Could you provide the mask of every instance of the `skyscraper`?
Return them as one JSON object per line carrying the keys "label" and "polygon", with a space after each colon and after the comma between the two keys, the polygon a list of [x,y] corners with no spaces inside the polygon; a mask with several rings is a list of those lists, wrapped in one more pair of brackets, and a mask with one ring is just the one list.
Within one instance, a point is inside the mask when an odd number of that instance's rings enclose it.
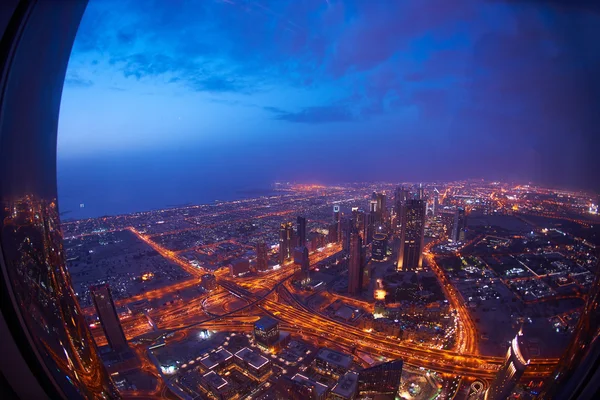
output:
{"label": "skyscraper", "polygon": [[288,260],[292,257],[293,241],[293,226],[292,222],[281,223],[280,229],[279,248],[279,263],[282,265]]}
{"label": "skyscraper", "polygon": [[352,295],[359,295],[362,289],[363,284],[364,262],[362,240],[361,236],[354,230],[351,235],[350,244],[350,249],[348,273],[348,293]]}
{"label": "skyscraper", "polygon": [[600,392],[598,374],[598,367],[600,360],[600,257],[596,266],[595,277],[582,312],[569,345],[561,357],[557,367],[545,384],[538,398],[545,400],[569,400],[594,398]]}
{"label": "skyscraper", "polygon": [[256,244],[257,262],[256,261],[257,270],[261,272],[266,271],[268,268],[268,254],[267,247],[266,243],[261,241]]}
{"label": "skyscraper", "polygon": [[337,225],[336,231],[337,233],[336,243],[340,243],[342,239],[341,215],[340,206],[338,205],[334,205],[333,208],[333,213],[334,221]]}
{"label": "skyscraper", "polygon": [[383,233],[376,233],[373,238],[371,254],[371,258],[378,261],[382,261],[386,257],[387,249],[387,236]]}
{"label": "skyscraper", "polygon": [[401,217],[403,212],[404,203],[408,200],[409,196],[408,190],[401,186],[396,189],[395,194],[394,204],[395,220],[395,228],[397,232],[400,232],[402,221]]}
{"label": "skyscraper", "polygon": [[366,243],[367,245],[371,243],[372,241],[373,236],[375,232],[375,229],[377,218],[376,212],[372,211],[374,212],[369,212],[369,214],[367,214],[366,225]]}
{"label": "skyscraper", "polygon": [[439,192],[436,187],[434,190],[433,202],[432,211],[433,217],[436,217],[439,211]]}
{"label": "skyscraper", "polygon": [[297,220],[297,228],[298,242],[298,246],[305,246],[306,244],[306,218],[298,215]]}
{"label": "skyscraper", "polygon": [[464,208],[459,208],[455,211],[451,239],[455,242],[462,242],[465,240],[466,226],[466,216]]}
{"label": "skyscraper", "polygon": [[512,341],[506,355],[504,363],[493,382],[491,384],[485,395],[485,400],[504,400],[508,398],[519,381],[529,363],[529,359],[524,354],[524,346],[522,342],[522,334],[520,331]]}
{"label": "skyscraper", "polygon": [[373,366],[359,371],[358,391],[360,396],[369,395],[385,395],[396,396],[400,387],[403,364],[402,359],[393,361]]}
{"label": "skyscraper", "polygon": [[386,195],[383,193],[377,193],[377,210],[376,210],[378,217],[378,222],[385,225],[387,220],[387,214]]}
{"label": "skyscraper", "polygon": [[420,183],[417,190],[417,194],[416,198],[419,200],[425,200],[425,196],[424,189],[422,185],[422,183]]}
{"label": "skyscraper", "polygon": [[126,338],[119,320],[115,305],[108,284],[104,284],[90,288],[92,299],[103,330],[110,348],[117,353],[121,353],[129,349]]}
{"label": "skyscraper", "polygon": [[343,241],[343,249],[348,251],[350,247],[350,243],[351,233],[356,230],[356,227],[355,222],[353,218],[345,218],[343,224],[343,233],[342,237]]}
{"label": "skyscraper", "polygon": [[402,219],[402,225],[400,237],[400,246],[397,267],[398,270],[413,270],[422,267],[422,253],[424,237],[425,211],[425,202],[422,200],[407,200],[403,208]]}
{"label": "skyscraper", "polygon": [[300,266],[302,272],[306,273],[309,272],[310,265],[308,248],[305,246],[298,246],[294,251],[294,264]]}

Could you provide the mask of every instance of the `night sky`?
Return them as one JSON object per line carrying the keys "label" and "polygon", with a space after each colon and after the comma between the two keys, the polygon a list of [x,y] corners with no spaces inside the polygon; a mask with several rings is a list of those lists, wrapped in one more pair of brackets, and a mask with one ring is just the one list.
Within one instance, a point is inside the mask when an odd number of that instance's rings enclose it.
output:
{"label": "night sky", "polygon": [[119,165],[128,170],[128,180],[163,171],[160,181],[195,179],[188,171],[209,170],[213,179],[234,182],[252,174],[256,181],[293,180],[308,182],[390,181],[477,178],[528,180],[544,184],[599,189],[597,180],[600,113],[600,11],[584,2],[500,1],[293,0],[115,1],[91,0],[80,26],[69,65],[62,101],[59,132],[59,168],[77,168],[82,175],[95,159],[97,165]]}

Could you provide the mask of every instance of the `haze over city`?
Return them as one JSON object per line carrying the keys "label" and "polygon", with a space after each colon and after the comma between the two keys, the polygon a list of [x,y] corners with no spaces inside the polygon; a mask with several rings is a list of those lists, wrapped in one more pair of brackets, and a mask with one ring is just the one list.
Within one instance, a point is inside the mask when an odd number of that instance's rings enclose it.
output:
{"label": "haze over city", "polygon": [[472,178],[502,179],[587,189],[596,188],[594,146],[598,120],[598,83],[600,16],[592,9],[534,2],[425,1],[244,1],[240,0],[125,2],[91,0],[80,26],[70,60],[62,100],[59,131],[59,181],[64,211],[73,211],[84,202],[89,216],[135,211],[126,205],[136,203],[143,209],[234,197],[238,190],[269,188],[274,181],[289,181],[330,183],[364,181],[425,181]]}

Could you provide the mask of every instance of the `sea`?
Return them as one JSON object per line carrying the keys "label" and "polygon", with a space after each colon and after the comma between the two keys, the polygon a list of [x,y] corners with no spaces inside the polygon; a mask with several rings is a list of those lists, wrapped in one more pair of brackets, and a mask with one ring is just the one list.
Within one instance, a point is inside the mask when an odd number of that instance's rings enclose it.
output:
{"label": "sea", "polygon": [[197,204],[211,204],[217,201],[228,201],[274,194],[272,177],[248,167],[242,168],[204,160],[181,160],[148,156],[114,157],[58,160],[57,169],[58,203],[62,222],[73,220],[125,214]]}

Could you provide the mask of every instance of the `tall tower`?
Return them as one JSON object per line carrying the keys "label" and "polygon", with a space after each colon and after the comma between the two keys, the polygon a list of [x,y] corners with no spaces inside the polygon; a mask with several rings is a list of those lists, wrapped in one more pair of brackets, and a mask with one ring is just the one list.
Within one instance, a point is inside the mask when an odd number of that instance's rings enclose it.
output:
{"label": "tall tower", "polygon": [[423,189],[422,183],[420,183],[417,190],[417,199],[420,200],[425,200],[424,187]]}
{"label": "tall tower", "polygon": [[126,338],[121,325],[119,319],[108,283],[90,288],[92,299],[103,330],[110,348],[117,353],[121,353],[129,349]]}
{"label": "tall tower", "polygon": [[350,249],[348,273],[348,293],[352,295],[359,295],[363,285],[364,262],[362,240],[361,236],[355,231],[353,231],[350,240]]}
{"label": "tall tower", "polygon": [[292,222],[281,223],[280,229],[279,248],[279,262],[281,266],[288,260],[292,257],[293,241],[293,226]]}
{"label": "tall tower", "polygon": [[409,197],[409,191],[402,186],[396,189],[395,194],[394,203],[394,207],[396,218],[395,230],[399,233],[402,224],[402,220],[403,208],[405,203]]}
{"label": "tall tower", "polygon": [[333,213],[334,221],[337,225],[337,231],[336,229],[337,234],[336,243],[340,243],[342,239],[341,215],[340,206],[338,205],[334,205],[333,208]]}
{"label": "tall tower", "polygon": [[570,343],[560,359],[557,367],[544,386],[538,398],[542,400],[570,400],[594,398],[594,394],[599,392],[598,365],[600,357],[600,257],[596,266],[595,277],[586,301],[584,308],[574,332]]}
{"label": "tall tower", "polygon": [[267,247],[266,243],[261,241],[256,244],[257,262],[257,270],[263,272],[261,271],[266,271],[268,268],[268,256]]}
{"label": "tall tower", "polygon": [[378,222],[382,224],[385,224],[387,220],[387,216],[386,195],[383,193],[377,193],[377,210],[376,210],[378,218]]}
{"label": "tall tower", "polygon": [[306,218],[298,215],[297,220],[297,228],[298,242],[298,246],[305,246],[306,244]]}
{"label": "tall tower", "polygon": [[401,233],[400,236],[400,246],[397,267],[398,270],[414,270],[422,267],[422,254],[424,238],[425,212],[425,202],[422,200],[407,200],[403,208]]}
{"label": "tall tower", "polygon": [[457,242],[462,242],[465,240],[466,226],[466,216],[464,208],[458,208],[455,212],[452,233],[451,237],[452,241]]}
{"label": "tall tower", "polygon": [[487,391],[485,396],[485,400],[504,400],[508,398],[519,381],[529,363],[529,359],[524,353],[524,346],[522,342],[522,334],[520,331],[512,341],[506,355],[504,363],[501,369]]}
{"label": "tall tower", "polygon": [[436,187],[434,190],[433,203],[432,211],[433,217],[436,217],[439,211],[439,192]]}

